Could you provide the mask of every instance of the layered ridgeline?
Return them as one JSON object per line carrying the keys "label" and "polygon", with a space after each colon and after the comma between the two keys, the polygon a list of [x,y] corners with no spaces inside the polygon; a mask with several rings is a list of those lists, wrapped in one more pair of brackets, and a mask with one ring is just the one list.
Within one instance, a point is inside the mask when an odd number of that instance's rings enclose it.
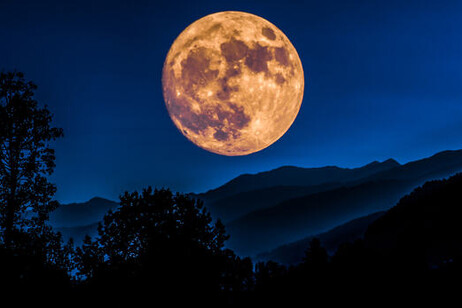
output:
{"label": "layered ridgeline", "polygon": [[215,216],[219,217],[226,223],[251,212],[276,205],[282,201],[311,194],[332,190],[343,186],[348,183],[358,182],[375,174],[400,166],[395,160],[391,159],[382,162],[373,162],[363,167],[352,169],[330,166],[319,168],[304,168],[287,166],[253,175],[247,174],[241,175],[220,187],[202,194],[195,195],[195,197],[202,199]]}
{"label": "layered ridgeline", "polygon": [[254,256],[259,253],[272,250],[279,246],[330,230],[353,219],[391,208],[401,197],[426,181],[446,177],[462,170],[462,151],[445,151],[424,159],[401,165],[392,159],[381,163],[375,162],[360,168],[352,169],[334,167],[312,168],[283,167],[271,171],[250,175],[243,175],[216,189],[195,196],[202,199],[214,216],[222,218],[231,237],[227,245],[238,254],[244,256]]}
{"label": "layered ridgeline", "polygon": [[[392,159],[381,162],[374,162],[360,168],[349,169],[330,166],[322,168],[283,167],[273,170],[252,175],[248,174],[239,176],[221,187],[202,194],[190,194],[194,197],[202,199],[215,218],[220,218],[225,222],[227,230],[231,237],[227,243],[228,247],[236,251],[239,255],[252,256],[275,249],[279,246],[298,241],[323,233],[357,218],[388,209],[394,205],[401,197],[428,180],[446,177],[462,170],[462,151],[445,151],[428,158],[401,165]],[[100,198],[95,198],[87,202],[62,205],[51,215],[51,224],[64,234],[65,238],[73,237],[78,245],[87,233],[92,236],[96,234],[97,226],[107,211],[118,207],[118,203]]]}
{"label": "layered ridgeline", "polygon": [[366,231],[370,224],[371,224],[386,213],[385,211],[381,211],[362,217],[358,218],[336,227],[326,232],[306,237],[298,241],[283,245],[268,252],[261,253],[256,256],[255,261],[274,261],[287,266],[296,265],[302,262],[306,251],[310,245],[310,242],[315,238],[319,239],[321,244],[326,250],[329,255],[334,255],[340,245],[347,243],[352,243],[359,239],[363,239]]}
{"label": "layered ridgeline", "polygon": [[99,222],[101,222],[105,214],[110,210],[114,210],[120,205],[116,202],[102,198],[96,197],[88,201],[83,203],[62,204],[54,211],[50,214],[50,223],[57,231],[61,232],[65,240],[73,238],[77,245],[81,244],[86,235],[95,236],[97,233],[97,227]]}
{"label": "layered ridgeline", "polygon": [[400,258],[415,264],[427,264],[434,268],[444,266],[457,260],[461,262],[462,252],[462,226],[461,222],[462,216],[462,172],[448,179],[431,181],[417,188],[410,194],[404,197],[392,208],[370,225],[365,232],[364,241],[366,247],[378,254],[393,258]]}

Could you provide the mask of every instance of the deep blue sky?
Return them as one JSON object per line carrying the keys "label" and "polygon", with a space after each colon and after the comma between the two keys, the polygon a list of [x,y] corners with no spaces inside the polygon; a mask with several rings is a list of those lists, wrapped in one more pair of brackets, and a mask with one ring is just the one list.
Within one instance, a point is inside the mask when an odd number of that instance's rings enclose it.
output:
{"label": "deep blue sky", "polygon": [[[310,167],[329,165],[356,167],[374,160],[382,160],[392,157],[403,163],[431,155],[441,150],[462,148],[462,1],[351,1],[339,0],[295,1],[291,0],[233,1],[128,1],[0,0],[0,70],[21,70],[38,85],[37,98],[42,104],[47,104],[55,115],[55,124],[65,129],[65,137],[57,143],[57,166],[53,179],[58,185],[57,199],[63,202],[82,201],[97,195],[114,199],[125,190],[134,190],[150,185],[157,187],[165,186],[181,192],[203,191],[216,187],[242,173],[253,173],[287,165]],[[185,27],[200,17],[222,10],[246,11],[264,17],[284,31],[297,49],[304,67],[306,82],[304,101],[296,122],[279,141],[261,152],[243,157],[226,157],[207,152],[195,146],[179,133],[168,116],[161,93],[161,72],[164,59],[172,42]]]}

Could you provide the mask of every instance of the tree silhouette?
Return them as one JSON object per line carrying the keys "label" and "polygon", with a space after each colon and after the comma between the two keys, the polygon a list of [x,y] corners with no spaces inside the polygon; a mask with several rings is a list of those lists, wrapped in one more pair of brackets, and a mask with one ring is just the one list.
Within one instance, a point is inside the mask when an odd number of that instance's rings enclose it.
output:
{"label": "tree silhouette", "polygon": [[[25,80],[23,74],[18,72],[0,73],[0,217],[1,239],[6,247],[10,248],[17,244],[14,240],[17,233],[25,230],[29,233],[44,234],[51,231],[44,223],[48,218],[48,213],[57,205],[50,200],[56,190],[55,185],[49,183],[46,177],[52,173],[55,166],[55,158],[54,151],[50,146],[50,142],[62,136],[62,130],[51,126],[52,115],[46,107],[40,108],[34,98],[35,84]],[[26,211],[30,211],[34,215],[26,215]]]}
{"label": "tree silhouette", "polygon": [[225,240],[229,237],[225,234],[224,225],[218,220],[214,225],[210,215],[200,202],[180,194],[174,195],[169,189],[153,190],[149,188],[140,193],[126,193],[121,197],[120,208],[114,212],[110,211],[104,218],[103,223],[99,225],[98,232],[97,246],[87,238],[83,248],[95,254],[104,255],[107,264],[113,265],[135,259],[149,252],[165,241],[183,243],[177,248],[190,249],[193,245],[210,252],[218,252],[223,248]]}
{"label": "tree silhouette", "polygon": [[[204,208],[201,202],[182,194],[174,194],[167,189],[155,190],[148,188],[139,193],[126,193],[121,197],[120,208],[107,214],[99,227],[98,237],[94,240],[87,238],[82,247],[77,249],[77,260],[80,277],[87,278],[86,283],[88,290],[105,290],[112,293],[116,302],[131,301],[135,298],[138,302],[154,294],[158,299],[170,297],[171,303],[190,302],[212,299],[226,301],[226,296],[232,292],[234,296],[252,286],[252,265],[249,259],[240,260],[232,251],[224,249],[224,244],[227,238],[223,224],[219,221],[213,222],[209,212]],[[180,297],[174,294],[183,294]]]}
{"label": "tree silhouette", "polygon": [[318,238],[314,238],[310,241],[310,245],[308,248],[305,252],[305,256],[303,260],[303,263],[306,267],[316,269],[325,268],[323,267],[327,266],[328,260],[328,255],[325,249],[321,246],[321,242]]}
{"label": "tree silhouette", "polygon": [[255,266],[255,278],[256,284],[258,289],[264,288],[268,288],[270,284],[271,284],[278,280],[287,275],[287,268],[284,266],[277,263],[273,261],[269,261],[265,262],[258,262]]}

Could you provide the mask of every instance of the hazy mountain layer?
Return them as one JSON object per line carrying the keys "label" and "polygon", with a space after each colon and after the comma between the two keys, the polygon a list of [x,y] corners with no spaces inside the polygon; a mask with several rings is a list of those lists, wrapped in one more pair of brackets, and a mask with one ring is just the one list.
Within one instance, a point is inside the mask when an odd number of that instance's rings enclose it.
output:
{"label": "hazy mountain layer", "polygon": [[381,211],[362,217],[358,218],[336,227],[326,232],[307,237],[301,240],[281,246],[271,251],[260,254],[256,257],[256,260],[261,261],[267,261],[272,260],[285,265],[294,265],[302,262],[306,250],[309,246],[312,239],[317,238],[320,240],[322,245],[330,255],[334,254],[340,244],[354,242],[354,241],[363,237],[369,225],[380,217],[384,215],[385,211]]}
{"label": "hazy mountain layer", "polygon": [[[324,232],[353,219],[390,208],[404,195],[425,181],[449,176],[462,170],[462,151],[445,151],[428,158],[401,165],[393,160],[372,163],[360,168],[351,169],[335,167],[313,168],[284,167],[253,175],[243,175],[214,190],[196,196],[202,198],[215,217],[221,217],[226,223],[228,232],[231,236],[227,245],[241,255],[255,255],[264,251],[268,251],[282,245]],[[63,205],[51,214],[51,224],[57,228],[67,237],[73,237],[78,241],[86,234],[95,234],[97,224],[109,210],[118,208],[118,203],[100,198],[94,198],[87,202]]]}
{"label": "hazy mountain layer", "polygon": [[114,210],[120,205],[116,202],[101,198],[96,197],[84,203],[61,204],[55,211],[53,211],[50,216],[50,222],[54,227],[63,228],[78,227],[87,226],[99,222],[109,210]]}
{"label": "hazy mountain layer", "polygon": [[445,151],[428,158],[389,168],[372,174],[368,177],[345,182],[341,187],[300,197],[284,200],[275,205],[271,205],[267,208],[263,207],[226,224],[231,237],[227,245],[241,255],[253,255],[276,248],[281,245],[302,239],[308,236],[324,232],[332,228],[355,218],[391,208],[400,198],[425,181],[449,176],[462,170],[462,151]]}

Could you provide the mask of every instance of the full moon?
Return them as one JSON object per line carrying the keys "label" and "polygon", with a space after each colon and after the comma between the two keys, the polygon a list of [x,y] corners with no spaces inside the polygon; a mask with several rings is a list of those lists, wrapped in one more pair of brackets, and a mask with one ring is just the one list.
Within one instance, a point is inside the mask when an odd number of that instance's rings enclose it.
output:
{"label": "full moon", "polygon": [[172,45],[165,60],[162,77],[163,93],[168,112],[173,122],[183,135],[196,145],[213,153],[230,156],[247,155],[261,150],[271,145],[284,135],[294,121],[301,106],[304,89],[304,75],[301,61],[296,50],[284,33],[269,21],[252,14],[233,11],[225,11],[206,16],[189,25],[176,39]]}

